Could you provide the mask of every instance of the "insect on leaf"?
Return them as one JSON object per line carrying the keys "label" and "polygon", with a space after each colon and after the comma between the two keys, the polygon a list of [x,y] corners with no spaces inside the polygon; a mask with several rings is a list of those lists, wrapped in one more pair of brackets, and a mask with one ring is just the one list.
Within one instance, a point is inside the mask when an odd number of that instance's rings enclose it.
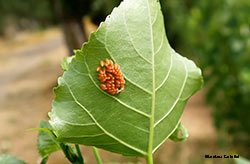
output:
{"label": "insect on leaf", "polygon": [[[89,42],[84,44],[81,50],[75,51],[75,56],[62,76],[58,80],[58,87],[54,89],[55,94],[55,98],[53,102],[53,108],[50,114],[50,123],[58,139],[62,142],[74,143],[93,146],[117,153],[130,156],[140,156],[144,157],[155,152],[164,141],[174,132],[178,125],[188,98],[201,88],[202,84],[202,78],[200,69],[191,61],[175,52],[169,45],[165,32],[163,18],[159,2],[155,0],[126,0],[121,3],[119,7],[114,9],[112,13],[100,26],[97,31],[91,34]],[[100,83],[96,69],[99,65],[99,62],[105,60],[106,58],[121,66],[120,67],[126,82],[124,92],[119,94],[111,95],[100,88]]]}

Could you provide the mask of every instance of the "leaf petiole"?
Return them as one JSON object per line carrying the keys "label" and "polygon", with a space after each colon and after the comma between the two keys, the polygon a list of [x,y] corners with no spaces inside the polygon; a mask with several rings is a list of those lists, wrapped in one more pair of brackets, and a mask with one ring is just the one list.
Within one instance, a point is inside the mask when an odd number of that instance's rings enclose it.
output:
{"label": "leaf petiole", "polygon": [[98,164],[102,164],[102,161],[98,151],[96,147],[92,147],[94,154]]}
{"label": "leaf petiole", "polygon": [[84,159],[83,158],[78,144],[75,144],[75,145],[77,152],[78,156],[78,160],[84,164]]}
{"label": "leaf petiole", "polygon": [[147,164],[153,164],[153,155],[151,154],[150,153],[147,157]]}

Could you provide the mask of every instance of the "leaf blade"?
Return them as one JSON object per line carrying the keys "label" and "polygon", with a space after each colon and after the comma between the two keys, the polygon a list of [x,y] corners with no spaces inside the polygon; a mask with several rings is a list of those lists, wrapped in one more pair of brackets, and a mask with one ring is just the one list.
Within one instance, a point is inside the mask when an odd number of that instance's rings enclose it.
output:
{"label": "leaf blade", "polygon": [[[90,36],[89,42],[83,45],[82,50],[76,51],[76,55],[72,60],[62,78],[59,79],[59,86],[55,91],[56,97],[53,103],[53,109],[50,115],[50,122],[54,129],[58,139],[65,142],[76,143],[94,146],[125,155],[136,156],[145,156],[156,150],[174,131],[177,127],[184,109],[187,99],[198,90],[201,88],[201,73],[194,63],[176,53],[169,45],[165,34],[164,25],[159,3],[154,0],[125,0],[100,26],[98,30]],[[118,95],[112,96],[101,90],[99,86],[100,83],[97,78],[96,68],[101,60],[107,58],[111,59],[116,63],[120,65],[126,81],[126,88],[124,93]]]}

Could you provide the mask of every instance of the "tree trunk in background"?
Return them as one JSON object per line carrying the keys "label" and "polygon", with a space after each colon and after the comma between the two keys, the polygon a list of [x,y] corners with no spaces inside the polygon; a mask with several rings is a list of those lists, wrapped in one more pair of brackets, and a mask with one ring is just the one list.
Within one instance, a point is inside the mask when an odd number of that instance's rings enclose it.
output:
{"label": "tree trunk in background", "polygon": [[81,49],[83,43],[87,41],[87,37],[85,33],[84,27],[82,21],[83,20],[76,20],[72,18],[71,20],[63,21],[61,23],[65,39],[69,51],[69,55],[73,55],[74,54],[73,51],[75,49]]}
{"label": "tree trunk in background", "polygon": [[82,16],[80,15],[77,17],[73,16],[66,12],[65,11],[62,5],[60,0],[52,0],[55,10],[62,27],[66,43],[69,51],[69,55],[73,55],[74,54],[73,51],[75,49],[79,49],[83,46],[81,45],[88,40],[83,22]]}

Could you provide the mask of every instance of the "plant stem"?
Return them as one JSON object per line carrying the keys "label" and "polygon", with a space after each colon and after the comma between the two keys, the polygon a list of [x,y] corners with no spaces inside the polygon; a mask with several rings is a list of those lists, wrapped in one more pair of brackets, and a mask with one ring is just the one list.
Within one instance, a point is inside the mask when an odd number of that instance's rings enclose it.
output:
{"label": "plant stem", "polygon": [[151,154],[152,155],[148,155],[147,158],[147,164],[153,164],[153,155]]}
{"label": "plant stem", "polygon": [[98,164],[102,164],[102,160],[101,160],[100,156],[96,147],[92,147],[94,154]]}
{"label": "plant stem", "polygon": [[76,145],[76,151],[74,148],[67,144],[61,143],[60,142],[60,146],[66,157],[72,164],[84,164],[84,161],[82,156],[80,150],[79,146],[76,143],[75,147]]}
{"label": "plant stem", "polygon": [[68,151],[68,146],[63,143],[60,143],[60,146],[66,157],[72,164],[74,161]]}
{"label": "plant stem", "polygon": [[81,164],[84,164],[84,159],[83,158],[78,144],[75,144],[75,145],[77,152],[79,161],[83,163]]}

